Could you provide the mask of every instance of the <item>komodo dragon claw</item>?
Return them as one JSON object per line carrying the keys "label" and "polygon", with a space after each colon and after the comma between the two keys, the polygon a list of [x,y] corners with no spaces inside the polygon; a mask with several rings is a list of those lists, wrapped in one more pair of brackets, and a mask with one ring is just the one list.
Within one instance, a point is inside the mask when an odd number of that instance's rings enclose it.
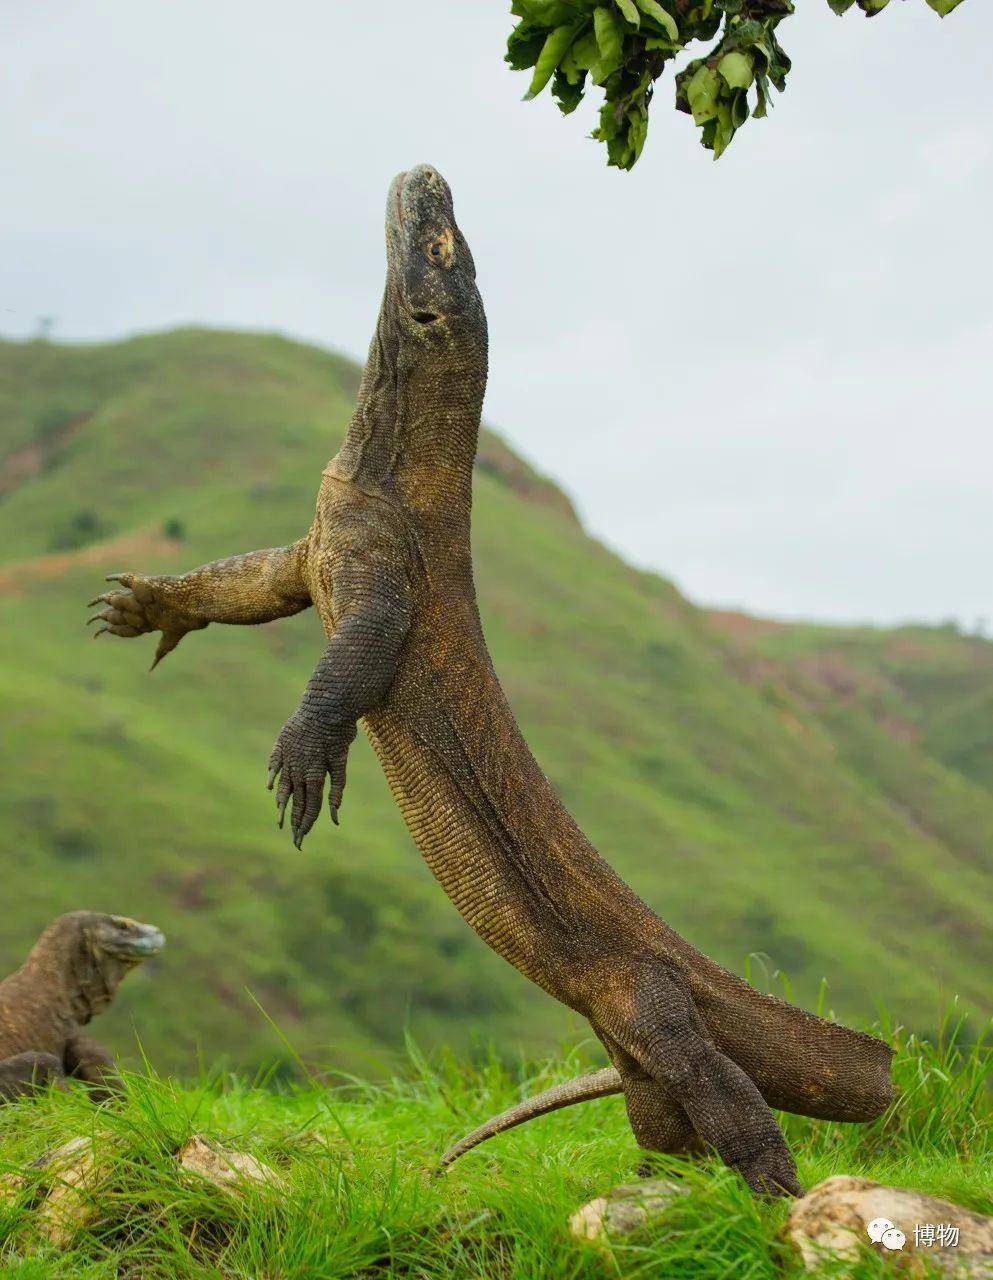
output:
{"label": "komodo dragon claw", "polygon": [[127,589],[103,592],[90,601],[88,608],[102,603],[106,607],[87,619],[87,626],[99,621],[103,624],[93,634],[94,639],[108,632],[119,638],[132,638],[157,631],[161,633],[149,671],[154,670],[164,657],[174,650],[189,631],[202,629],[206,623],[180,611],[172,598],[176,593],[180,580],[169,578],[146,578],[133,573],[123,572],[106,575],[106,581],[120,584]]}

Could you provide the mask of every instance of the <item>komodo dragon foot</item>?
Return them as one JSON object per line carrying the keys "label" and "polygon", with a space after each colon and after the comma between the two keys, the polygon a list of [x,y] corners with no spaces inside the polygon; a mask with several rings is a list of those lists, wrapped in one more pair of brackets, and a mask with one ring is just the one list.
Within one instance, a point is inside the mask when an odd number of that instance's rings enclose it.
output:
{"label": "komodo dragon foot", "polygon": [[175,589],[180,579],[168,577],[146,577],[132,573],[107,575],[106,581],[120,583],[125,589],[101,593],[89,602],[91,608],[99,603],[107,606],[87,620],[87,625],[99,622],[103,624],[93,634],[94,639],[107,632],[120,638],[131,638],[155,632],[162,632],[151,666],[153,670],[166,655],[175,649],[188,632],[204,628],[208,624],[183,612],[177,607]]}
{"label": "komodo dragon foot", "polygon": [[38,1092],[50,1085],[65,1089],[65,1074],[62,1061],[52,1053],[28,1051],[13,1055],[0,1061],[0,1100],[9,1101]]}

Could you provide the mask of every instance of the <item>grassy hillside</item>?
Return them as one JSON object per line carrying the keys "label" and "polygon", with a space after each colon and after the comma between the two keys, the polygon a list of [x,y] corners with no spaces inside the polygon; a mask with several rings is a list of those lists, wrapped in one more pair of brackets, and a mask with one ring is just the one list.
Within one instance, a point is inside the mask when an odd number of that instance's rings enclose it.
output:
{"label": "grassy hillside", "polygon": [[[474,1070],[446,1058],[378,1086],[356,1083],[337,1091],[304,1087],[275,1093],[216,1076],[192,1087],[134,1077],[123,1109],[97,1109],[77,1096],[61,1094],[0,1110],[0,1268],[13,1280],[143,1278],[147,1280],[360,1279],[612,1280],[615,1276],[724,1280],[731,1275],[763,1280],[796,1280],[806,1274],[781,1232],[789,1204],[753,1201],[740,1179],[714,1160],[657,1159],[656,1176],[680,1180],[688,1191],[655,1226],[603,1250],[570,1237],[567,1219],[582,1204],[631,1179],[638,1156],[619,1098],[606,1099],[538,1120],[471,1152],[437,1180],[427,1176],[442,1149],[481,1118],[577,1068],[576,1060],[510,1071],[494,1060]],[[989,1058],[976,1048],[964,1056],[910,1039],[901,1041],[894,1068],[900,1097],[884,1118],[869,1126],[826,1124],[789,1117],[788,1132],[806,1188],[837,1173],[923,1190],[980,1212],[993,1212],[989,1167],[993,1156],[993,1121],[982,1085]],[[91,1139],[98,1171],[81,1202],[62,1202],[62,1246],[52,1245],[44,1201],[52,1174],[30,1163],[73,1138]],[[225,1149],[248,1153],[267,1165],[276,1181],[220,1190],[177,1167],[175,1153],[194,1133]],[[890,1265],[866,1249],[863,1260],[817,1273],[869,1280],[890,1274]],[[918,1252],[913,1275],[940,1274],[933,1259]],[[89,1220],[75,1233],[67,1229],[73,1207]],[[24,1178],[17,1190],[4,1196],[5,1174]]]}
{"label": "grassy hillside", "polygon": [[[357,743],[339,830],[322,820],[299,854],[277,829],[264,781],[266,758],[322,647],[313,613],[258,629],[209,627],[148,676],[152,641],[88,640],[85,605],[111,570],[177,571],[232,552],[287,542],[307,529],[321,469],[336,448],[353,402],[358,371],[344,359],[275,336],[185,330],[92,347],[0,343],[0,657],[3,913],[0,919],[0,967],[11,968],[49,917],[79,905],[122,912],[159,923],[171,939],[164,957],[129,979],[102,1029],[118,1049],[134,1048],[131,1021],[156,1066],[182,1069],[222,1055],[249,1069],[285,1053],[281,1034],[311,1060],[377,1072],[411,1029],[422,1044],[492,1039],[509,1049],[548,1047],[569,1024],[566,1015],[483,947],[451,908],[410,843],[366,742]],[[826,1004],[845,1016],[871,1017],[875,993],[904,1025],[933,1026],[939,985],[972,1010],[990,1011],[993,829],[993,645],[938,631],[859,633],[768,626],[699,612],[661,578],[634,571],[583,533],[563,495],[488,436],[476,483],[475,552],[483,616],[498,670],[536,756],[596,845],[662,914],[701,947],[740,972],[751,952],[753,981],[788,971],[797,1000],[813,1005],[826,977]]]}

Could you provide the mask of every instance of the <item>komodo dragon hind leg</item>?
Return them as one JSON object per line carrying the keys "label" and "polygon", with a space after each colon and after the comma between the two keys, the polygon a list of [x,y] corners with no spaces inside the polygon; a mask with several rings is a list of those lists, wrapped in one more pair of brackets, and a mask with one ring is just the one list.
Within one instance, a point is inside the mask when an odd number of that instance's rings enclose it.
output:
{"label": "komodo dragon hind leg", "polygon": [[64,1085],[64,1073],[62,1064],[55,1055],[41,1052],[23,1052],[0,1061],[0,1101],[8,1101],[34,1093],[49,1084]]}
{"label": "komodo dragon hind leg", "polygon": [[[633,1057],[607,1036],[601,1035],[601,1039],[618,1072],[629,1122],[637,1142],[644,1152],[664,1154],[704,1154],[708,1149],[706,1142],[698,1134],[686,1112],[669,1089],[644,1071]],[[638,1171],[647,1170],[648,1164],[643,1161]]]}
{"label": "komodo dragon hind leg", "polygon": [[[672,1143],[689,1136],[679,1110],[700,1140],[714,1148],[725,1163],[739,1172],[754,1192],[766,1195],[803,1195],[795,1165],[775,1117],[753,1081],[738,1064],[718,1050],[710,1038],[696,1008],[684,974],[655,960],[636,965],[618,984],[597,1020],[598,1029],[607,1028],[604,1038],[624,1051],[617,1063],[624,1081],[628,1115],[638,1142],[648,1150],[673,1150]],[[632,1016],[620,1021],[619,1009],[629,1009]],[[625,1057],[634,1061],[633,1071]]]}

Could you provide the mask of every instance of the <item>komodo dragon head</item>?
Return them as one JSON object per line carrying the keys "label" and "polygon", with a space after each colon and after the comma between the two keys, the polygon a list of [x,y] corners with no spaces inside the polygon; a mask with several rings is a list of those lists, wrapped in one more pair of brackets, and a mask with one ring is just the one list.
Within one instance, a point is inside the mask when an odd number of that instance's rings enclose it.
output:
{"label": "komodo dragon head", "polygon": [[486,342],[485,312],[476,283],[475,265],[469,247],[455,221],[451,191],[445,179],[430,165],[419,165],[396,176],[390,187],[386,213],[386,232],[388,268],[386,292],[406,336],[413,337],[419,345],[422,357],[433,349],[447,348],[466,339]]}
{"label": "komodo dragon head", "polygon": [[110,1003],[121,981],[131,969],[162,950],[166,938],[158,928],[125,917],[88,911],[76,911],[58,917],[44,930],[29,955],[24,967],[68,996],[78,1023],[86,1023]]}
{"label": "komodo dragon head", "polygon": [[461,476],[468,500],[488,364],[487,324],[471,251],[456,221],[450,187],[434,167],[421,164],[399,174],[390,185],[385,216],[387,272],[383,299],[364,370],[356,408],[342,448],[328,469],[333,476],[373,492],[403,476],[404,501],[409,509],[439,509],[452,495],[455,476]]}

